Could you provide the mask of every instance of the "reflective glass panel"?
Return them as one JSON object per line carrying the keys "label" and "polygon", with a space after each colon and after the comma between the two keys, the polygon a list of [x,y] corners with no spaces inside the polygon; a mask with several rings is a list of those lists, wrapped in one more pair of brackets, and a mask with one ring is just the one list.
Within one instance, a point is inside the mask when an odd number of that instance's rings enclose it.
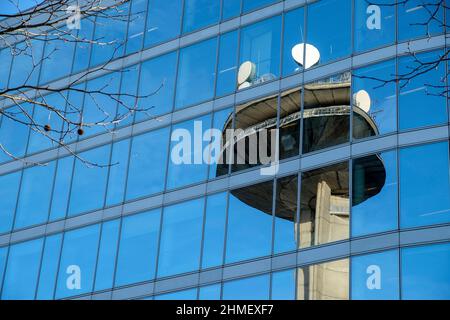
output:
{"label": "reflective glass panel", "polygon": [[207,26],[215,23],[219,21],[220,15],[220,0],[185,0],[184,3],[183,29],[183,33],[190,32]]}
{"label": "reflective glass panel", "polygon": [[13,244],[10,248],[8,259],[2,291],[2,300],[13,300],[17,299],[22,300],[27,300],[34,299],[37,283],[43,242],[43,238],[14,245]]}
{"label": "reflective glass panel", "polygon": [[311,64],[319,58],[318,63],[322,64],[340,58],[350,55],[351,51],[351,16],[352,10],[351,6],[352,0],[322,0],[314,3],[308,6],[307,25],[307,43],[318,49],[319,55],[312,54],[317,51],[310,47],[310,51],[312,56]]}
{"label": "reflective glass panel", "polygon": [[212,98],[214,94],[214,85],[216,69],[216,61],[217,39],[214,38],[198,43],[180,50],[175,106],[177,110],[198,103],[203,102]]}
{"label": "reflective glass panel", "polygon": [[202,234],[204,199],[198,199],[164,208],[162,230],[158,263],[158,277],[163,277],[193,271],[199,269]]}
{"label": "reflective glass panel", "polygon": [[165,128],[154,131],[141,135],[133,137],[131,149],[127,186],[126,200],[132,199],[163,191],[164,187],[166,165],[167,161],[167,155],[169,128]]}
{"label": "reflective glass panel", "polygon": [[360,139],[372,136],[387,134],[397,131],[397,110],[396,106],[397,102],[396,87],[396,68],[395,59],[382,63],[359,69],[354,71],[352,79],[353,85],[353,138]]}
{"label": "reflective glass panel", "polygon": [[357,0],[355,3],[354,51],[359,52],[375,48],[394,43],[396,36],[396,11],[395,0],[382,0],[374,2],[369,0]]}
{"label": "reflective glass panel", "polygon": [[30,130],[28,125],[29,121],[25,114],[32,115],[32,111],[33,105],[28,103],[24,103],[19,106],[21,107],[13,106],[6,109],[2,109],[2,117],[0,127],[0,139],[1,143],[0,154],[0,162],[12,161],[16,157],[20,158],[24,156],[26,150],[28,138]]}
{"label": "reflective glass panel", "polygon": [[241,9],[241,0],[222,0],[222,19],[225,20],[238,16],[239,16]]}
{"label": "reflective glass panel", "polygon": [[407,300],[450,300],[450,244],[446,243],[433,245],[405,248],[401,250],[401,269],[402,281],[401,285],[402,293],[402,299]]}
{"label": "reflective glass panel", "polygon": [[181,27],[181,22],[182,0],[173,0],[169,1],[165,0],[150,0],[148,8],[147,23],[145,39],[145,48],[167,40],[174,38],[179,35]]}
{"label": "reflective glass panel", "polygon": [[54,293],[58,268],[59,259],[61,251],[62,238],[62,234],[55,234],[57,235],[50,236],[46,238],[44,247],[39,278],[39,283],[36,298],[40,300],[52,300],[54,296]]}
{"label": "reflective glass panel", "polygon": [[145,22],[147,14],[147,6],[148,0],[133,0],[130,4],[131,6],[129,16],[128,30],[126,48],[126,54],[132,53],[138,51],[142,49],[144,36],[145,32]]}
{"label": "reflective glass panel", "polygon": [[349,192],[349,170],[347,161],[339,164],[334,165],[302,173],[301,187],[300,208],[300,246],[301,248],[328,243],[349,238],[350,209]]}
{"label": "reflective glass panel", "polygon": [[220,40],[220,44],[219,51],[217,76],[216,91],[216,96],[222,96],[233,93],[236,88],[237,67],[238,51],[238,31],[234,31],[221,35]]}
{"label": "reflective glass panel", "polygon": [[353,257],[351,261],[351,270],[352,300],[399,300],[399,254],[398,250],[392,250],[379,253],[365,255]]}
{"label": "reflective glass panel", "polygon": [[193,289],[185,290],[176,292],[159,295],[155,296],[154,299],[157,300],[196,300],[197,296],[197,287]]}
{"label": "reflective glass panel", "polygon": [[40,83],[46,83],[63,77],[69,75],[72,68],[72,62],[76,41],[73,37],[76,37],[76,32],[72,35],[70,30],[66,29],[67,35],[53,35],[53,31],[48,35],[45,44],[44,59],[42,63],[42,69],[40,77]]}
{"label": "reflective glass panel", "polygon": [[396,150],[353,160],[353,172],[352,215],[351,232],[352,236],[359,236],[398,229],[398,194],[397,157]]}
{"label": "reflective glass panel", "polygon": [[225,282],[223,286],[223,300],[269,300],[270,275],[262,275],[260,276],[252,277],[233,281]]}
{"label": "reflective glass panel", "polygon": [[92,45],[93,34],[94,32],[95,19],[86,19],[81,19],[81,27],[78,31],[77,37],[81,41],[77,41],[75,45],[75,52],[73,62],[73,66],[72,73],[76,73],[84,70],[88,68],[89,64],[90,56]]}
{"label": "reflective glass panel", "polygon": [[267,6],[268,5],[280,1],[278,0],[242,0],[243,2],[243,13],[245,13],[256,9],[263,6]]}
{"label": "reflective glass panel", "polygon": [[277,272],[272,274],[272,281],[271,300],[295,300],[296,294],[296,269],[292,269],[287,271]]}
{"label": "reflective glass panel", "polygon": [[279,157],[281,160],[297,156],[299,155],[300,145],[300,127],[301,105],[301,89],[296,88],[281,93],[280,106],[279,135]]}
{"label": "reflective glass panel", "polygon": [[14,52],[14,57],[11,70],[15,70],[10,75],[8,88],[16,88],[25,85],[36,85],[38,81],[39,72],[41,68],[43,56],[43,48],[45,41],[37,37],[31,40],[14,45],[12,49]]}
{"label": "reflective glass panel", "polygon": [[[220,131],[220,140],[214,135],[211,139],[211,144],[209,147],[209,159],[211,160],[209,166],[209,179],[214,179],[228,174],[229,168],[228,162],[226,161],[225,146],[226,141],[228,141],[226,135],[224,136],[225,129],[232,127],[233,119],[233,111],[235,111],[231,108],[220,111],[214,113],[213,118],[213,123],[212,130],[218,130],[217,135]],[[218,145],[219,141],[221,144],[220,148]]]}
{"label": "reflective glass panel", "polygon": [[116,286],[125,285],[153,279],[155,275],[156,261],[158,246],[158,241],[160,225],[160,210],[155,210],[148,212],[139,214],[123,218],[120,240],[120,244],[117,263]]}
{"label": "reflective glass panel", "polygon": [[106,206],[114,205],[123,202],[124,198],[125,189],[126,183],[126,178],[128,165],[130,144],[130,139],[126,139],[119,142],[114,143],[112,146],[112,151],[110,165],[109,170],[108,185],[106,197]]}
{"label": "reflective glass panel", "polygon": [[226,250],[226,263],[231,263],[270,255],[272,244],[272,211],[273,181],[263,183],[231,191],[229,199],[228,224]]}
{"label": "reflective glass panel", "polygon": [[449,146],[447,142],[438,143],[400,149],[399,157],[400,167],[400,226],[403,228],[415,227],[449,222],[450,218],[450,192],[449,169]]}
{"label": "reflective glass panel", "polygon": [[[305,9],[302,7],[285,14],[284,19],[283,51],[283,63],[282,68],[283,70],[282,75],[287,76],[303,69],[304,63],[303,54],[304,46],[301,45],[305,43],[304,20],[304,15]],[[302,52],[298,54],[297,50]]]}
{"label": "reflective glass panel", "polygon": [[240,60],[238,82],[238,89],[244,89],[253,85],[260,84],[278,78],[280,74],[281,28],[281,16],[277,16],[272,18],[253,24],[242,29],[240,36]]}
{"label": "reflective glass panel", "polygon": [[3,277],[5,269],[7,256],[8,251],[8,247],[2,247],[4,248],[0,248],[0,288],[2,287]]}
{"label": "reflective glass panel", "polygon": [[199,288],[199,300],[220,300],[221,292],[221,285],[219,284],[214,284],[216,285],[204,286]]}
{"label": "reflective glass panel", "polygon": [[63,247],[59,266],[58,281],[56,292],[56,299],[59,299],[91,292],[93,287],[98,248],[100,229],[100,225],[98,224],[71,231],[65,233],[63,243]]}
{"label": "reflective glass panel", "polygon": [[20,182],[21,171],[11,174],[0,176],[0,233],[8,232],[12,229],[14,216],[16,205]]}
{"label": "reflective glass panel", "polygon": [[65,217],[67,212],[70,189],[72,179],[72,175],[74,162],[74,157],[66,157],[57,160],[56,174],[53,189],[53,194],[51,203],[50,216],[50,221],[59,219]]}

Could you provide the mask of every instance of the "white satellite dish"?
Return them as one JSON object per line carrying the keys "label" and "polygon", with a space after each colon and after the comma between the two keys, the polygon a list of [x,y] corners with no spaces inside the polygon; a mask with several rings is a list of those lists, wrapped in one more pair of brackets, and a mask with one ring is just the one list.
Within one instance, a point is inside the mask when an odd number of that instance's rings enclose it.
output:
{"label": "white satellite dish", "polygon": [[354,94],[353,99],[355,106],[356,106],[363,110],[364,112],[369,113],[369,112],[371,108],[371,100],[370,96],[367,91],[363,90],[361,90]]}
{"label": "white satellite dish", "polygon": [[242,85],[244,83],[248,81],[250,82],[255,77],[256,73],[256,68],[255,64],[250,61],[245,61],[247,62],[242,63],[240,67],[239,66],[238,77],[238,85]]}
{"label": "white satellite dish", "polygon": [[291,51],[292,56],[295,61],[299,64],[305,67],[304,68],[304,69],[308,69],[312,67],[318,63],[320,59],[320,53],[318,49],[312,45],[308,44],[301,43],[294,46]]}
{"label": "white satellite dish", "polygon": [[251,83],[246,81],[239,85],[238,90],[241,90],[251,87]]}

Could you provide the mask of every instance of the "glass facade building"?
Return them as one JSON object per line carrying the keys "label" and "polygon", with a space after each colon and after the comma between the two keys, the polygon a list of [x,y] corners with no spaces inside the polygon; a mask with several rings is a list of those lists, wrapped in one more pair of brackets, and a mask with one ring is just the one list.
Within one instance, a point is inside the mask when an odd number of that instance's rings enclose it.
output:
{"label": "glass facade building", "polygon": [[[87,127],[85,135],[70,137],[68,143],[83,158],[106,165],[92,167],[29,128],[4,116],[0,121],[0,143],[22,161],[0,152],[0,299],[225,299],[303,300],[328,299],[450,299],[450,181],[449,156],[450,118],[447,91],[441,89],[448,81],[447,51],[450,47],[443,21],[450,18],[441,1],[415,0],[396,6],[393,0],[378,0],[376,6],[365,0],[132,0],[119,9],[130,18],[119,22],[99,16],[94,20],[82,20],[79,32],[83,37],[121,43],[117,48],[66,41],[36,41],[30,55],[11,56],[7,49],[0,49],[0,88],[24,85],[58,83],[110,61],[128,72],[112,72],[106,69],[84,78],[76,86],[93,89],[105,87],[137,105],[151,108],[111,127]],[[276,128],[277,173],[265,175],[262,159],[250,164],[250,150],[233,149],[231,154],[242,162],[211,164],[199,160],[210,150],[213,137],[202,134],[212,128],[224,136],[227,129],[240,130],[250,144],[258,131]],[[65,105],[80,104],[87,123],[121,114],[123,106],[115,99],[102,95],[82,94],[71,91],[64,95],[49,94],[40,98]],[[12,105],[5,99],[0,101],[1,108],[34,108],[35,119],[46,119],[49,115],[33,105]],[[179,143],[187,135],[194,152],[183,152],[181,164],[173,159]],[[411,79],[396,77],[435,60],[444,60]],[[32,62],[31,56],[43,56],[55,52],[27,78]],[[429,5],[436,9],[436,18],[426,25]],[[63,128],[64,124],[54,117],[50,126]]]}

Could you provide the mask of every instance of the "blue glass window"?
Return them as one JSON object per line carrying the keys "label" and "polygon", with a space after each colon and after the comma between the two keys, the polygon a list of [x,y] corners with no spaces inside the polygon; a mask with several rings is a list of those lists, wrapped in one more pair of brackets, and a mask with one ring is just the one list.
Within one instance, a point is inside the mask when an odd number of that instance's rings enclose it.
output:
{"label": "blue glass window", "polygon": [[214,285],[204,286],[199,288],[199,300],[220,300],[221,292],[221,286],[220,284],[216,284]]}
{"label": "blue glass window", "polygon": [[104,203],[108,170],[104,166],[109,164],[110,148],[110,144],[102,147],[93,149],[80,154],[80,159],[76,160],[74,171],[74,175],[71,190],[69,209],[69,216],[72,216],[92,210],[102,208]]}
{"label": "blue glass window", "polygon": [[354,51],[359,52],[391,44],[395,42],[396,20],[396,10],[395,1],[389,0],[382,0],[374,2],[370,2],[369,0],[361,0],[359,1],[355,1],[355,16]]}
{"label": "blue glass window", "polygon": [[66,216],[67,210],[71,184],[74,161],[74,157],[66,157],[64,158],[58,159],[55,180],[53,190],[53,195],[51,204],[50,215],[50,221],[51,221],[63,218]]}
{"label": "blue glass window", "polygon": [[194,200],[164,208],[161,239],[159,252],[158,269],[158,277],[163,277],[192,271],[199,270],[202,233],[204,198]]}
{"label": "blue glass window", "polygon": [[401,149],[399,154],[400,160],[400,224],[402,228],[406,228],[450,222],[450,192],[449,169],[449,146],[448,142],[443,142]]}
{"label": "blue glass window", "polygon": [[58,281],[56,293],[56,299],[59,299],[91,292],[93,287],[99,240],[100,225],[96,224],[91,226],[71,231],[65,233],[59,268]]}
{"label": "blue glass window", "polygon": [[185,0],[184,6],[183,27],[183,33],[190,32],[207,26],[212,24],[217,23],[220,17],[220,0]]}
{"label": "blue glass window", "polygon": [[34,299],[37,282],[43,242],[43,239],[39,239],[35,240],[14,245],[10,247],[8,259],[2,291],[2,299],[5,300],[17,299],[21,300],[23,299],[27,300]]}
{"label": "blue glass window", "polygon": [[358,159],[353,160],[353,191],[351,232],[352,236],[360,236],[398,229],[398,199],[397,154],[395,150]]}
{"label": "blue glass window", "polygon": [[280,1],[281,0],[242,0],[243,2],[243,13],[245,13],[256,9],[263,6],[266,6],[273,3]]}
{"label": "blue glass window", "polygon": [[17,198],[20,184],[21,172],[16,172],[8,175],[0,176],[0,233],[9,232],[12,228]]}
{"label": "blue glass window", "polygon": [[117,271],[115,284],[119,286],[134,283],[151,280],[155,277],[156,261],[157,256],[161,214],[159,209],[148,212],[139,214],[123,218],[117,264]]}
{"label": "blue glass window", "polygon": [[[397,131],[396,82],[394,81],[396,73],[396,68],[395,59],[382,63],[359,69],[354,71],[352,79],[353,101],[353,138],[360,139],[377,135],[381,135]],[[369,103],[363,98],[369,96]],[[382,82],[387,80],[387,83]]]}
{"label": "blue glass window", "polygon": [[218,61],[217,81],[216,86],[216,96],[222,96],[233,93],[236,88],[238,49],[238,31],[234,31],[221,35],[220,40],[220,45]]}
{"label": "blue glass window", "polygon": [[197,294],[197,289],[195,288],[193,289],[192,289],[180,291],[155,296],[154,299],[157,300],[196,300]]}
{"label": "blue glass window", "polygon": [[217,39],[213,38],[182,49],[181,48],[179,60],[178,77],[176,91],[176,98],[175,103],[176,109],[184,108],[194,104],[203,102],[212,98],[214,94],[216,61]]}
{"label": "blue glass window", "polygon": [[398,5],[398,29],[399,40],[403,41],[421,37],[426,37],[438,34],[444,31],[443,26],[445,25],[444,20],[444,4],[438,0],[410,0]]}
{"label": "blue glass window", "polygon": [[[209,147],[209,157],[210,161],[209,170],[209,179],[214,179],[221,176],[228,174],[229,167],[224,158],[225,154],[224,153],[218,154],[216,146],[216,139],[215,137],[210,140],[211,145]],[[228,109],[222,110],[214,113],[213,118],[213,123],[212,130],[219,130],[223,133],[226,128],[232,128],[233,116],[233,107]],[[226,145],[221,134],[221,139],[222,145]],[[221,152],[226,150],[220,148]],[[219,163],[223,161],[223,164]],[[211,149],[214,148],[214,150]]]}
{"label": "blue glass window", "polygon": [[25,113],[31,116],[33,106],[28,103],[24,103],[19,106],[15,106],[2,110],[2,116],[0,128],[0,139],[2,147],[0,150],[0,162],[4,162],[14,160],[11,156],[20,158],[24,156],[30,131],[28,126],[29,120],[26,116]]}
{"label": "blue glass window", "polygon": [[223,256],[225,236],[226,213],[227,209],[227,192],[214,195],[208,196],[206,201],[205,222],[204,230],[203,245],[202,268],[208,268],[222,265],[223,261]]}
{"label": "blue glass window", "polygon": [[283,62],[282,68],[283,72],[282,71],[283,76],[287,76],[296,72],[302,70],[304,63],[303,59],[297,62],[294,58],[292,51],[295,46],[301,44],[305,42],[304,22],[304,6],[295,10],[289,12],[285,14],[284,19]]}
{"label": "blue glass window", "polygon": [[35,85],[37,84],[40,68],[42,64],[43,52],[43,45],[46,42],[36,38],[26,42],[19,43],[11,50],[14,50],[14,57],[11,70],[15,70],[11,73],[8,88],[14,88],[26,85]]}
{"label": "blue glass window", "polygon": [[6,262],[8,250],[7,246],[2,248],[0,248],[0,289],[2,286],[3,279],[5,268]]}
{"label": "blue glass window", "polygon": [[55,287],[58,270],[58,266],[61,250],[62,238],[62,234],[57,234],[46,238],[44,246],[44,250],[42,258],[40,273],[39,278],[39,283],[36,298],[40,300],[53,300]]}
{"label": "blue glass window", "polygon": [[164,190],[165,172],[168,154],[169,132],[169,128],[164,128],[159,130],[153,131],[139,136],[133,137],[131,149],[126,198],[128,200],[160,192]]}
{"label": "blue glass window", "polygon": [[90,54],[92,46],[91,41],[93,38],[95,19],[82,19],[80,23],[81,23],[81,27],[78,31],[77,38],[81,41],[77,41],[76,44],[73,64],[73,68],[72,72],[75,73],[82,71],[88,68],[89,64]]}
{"label": "blue glass window", "polygon": [[47,222],[49,211],[51,195],[55,171],[55,162],[53,161],[44,166],[37,166],[24,170],[20,191],[20,195],[16,212],[15,224],[14,228],[18,229]]}
{"label": "blue glass window", "polygon": [[298,238],[296,230],[298,225],[297,206],[298,175],[290,176],[283,178],[277,180],[274,226],[274,254],[295,250],[298,248]]}
{"label": "blue glass window", "polygon": [[352,12],[350,0],[323,0],[314,3],[308,6],[307,31],[307,43],[317,48],[320,54],[320,58],[319,63],[325,63],[350,55],[351,51],[351,14]]}
{"label": "blue glass window", "polygon": [[263,275],[259,276],[232,281],[224,283],[223,288],[223,300],[269,300],[269,295],[270,275]]}
{"label": "blue glass window", "polygon": [[[139,78],[140,64],[135,64],[137,65],[130,66],[123,69],[122,70],[121,84],[119,102],[117,110],[117,117],[116,115],[118,121],[117,126],[120,127],[125,126],[131,124],[134,120],[135,115],[135,111],[139,109],[137,105],[138,83]],[[136,111],[139,112],[140,115],[140,111]]]}
{"label": "blue glass window", "polygon": [[399,254],[398,250],[393,250],[372,254],[353,257],[351,260],[351,272],[352,300],[399,300]]}
{"label": "blue glass window", "polygon": [[145,21],[147,14],[146,12],[148,0],[135,0],[130,3],[131,6],[128,27],[128,31],[126,49],[126,54],[132,53],[138,51],[142,49],[144,36],[145,32]]}
{"label": "blue glass window", "polygon": [[72,68],[72,61],[74,54],[75,45],[76,41],[72,38],[77,35],[67,35],[61,36],[53,35],[50,33],[47,37],[45,44],[44,59],[42,63],[42,69],[40,77],[40,83],[46,83],[69,75]]}
{"label": "blue glass window", "polygon": [[114,274],[119,233],[120,220],[116,220],[110,221],[103,223],[101,233],[101,237],[99,249],[97,265],[96,269],[95,283],[94,290],[97,291],[112,288],[114,280]]}
{"label": "blue glass window", "polygon": [[147,61],[141,64],[141,70],[139,90],[138,109],[144,111],[139,111],[136,115],[136,120],[138,121],[146,119],[172,111],[175,84],[177,52],[173,52]]}
{"label": "blue glass window", "polygon": [[1,59],[2,63],[0,66],[0,90],[7,88],[11,65],[12,60],[13,56],[11,53],[11,51],[7,49],[2,49],[4,50],[0,50],[0,61]]}
{"label": "blue glass window", "polygon": [[439,244],[401,249],[401,267],[402,281],[401,285],[402,293],[402,299],[409,300],[446,300],[450,299],[450,243]]}
{"label": "blue glass window", "polygon": [[[433,125],[443,124],[448,122],[447,110],[445,94],[442,94],[442,86],[446,87],[445,72],[445,63],[440,63],[435,67],[430,69],[429,65],[425,64],[434,61],[439,61],[443,55],[443,51],[436,51],[417,55],[404,57],[399,59],[399,69],[397,78],[399,79],[399,129],[404,130]],[[424,106],[426,106],[426,112],[424,112]]]}
{"label": "blue glass window", "polygon": [[119,142],[114,143],[112,146],[112,152],[109,171],[108,186],[106,198],[106,204],[107,206],[119,204],[124,201],[124,197],[128,164],[129,154],[130,139],[126,139]]}
{"label": "blue glass window", "polygon": [[273,182],[269,181],[264,183],[232,191],[229,198],[228,221],[226,252],[226,263],[231,263],[270,255],[272,243],[272,206]]}
{"label": "blue glass window", "polygon": [[222,18],[223,20],[227,20],[235,17],[240,15],[241,9],[241,0],[222,0]]}
{"label": "blue glass window", "polygon": [[208,148],[208,142],[203,141],[203,133],[211,127],[211,114],[197,119],[174,125],[172,128],[169,165],[168,167],[167,188],[172,189],[207,180],[208,170],[208,166],[204,158],[204,150]]}
{"label": "blue glass window", "polygon": [[296,300],[296,270],[294,269],[278,272],[272,274],[272,283],[271,300]]}
{"label": "blue glass window", "polygon": [[245,62],[250,62],[252,70],[251,75],[246,79],[238,80],[243,83],[238,83],[239,88],[243,88],[268,81],[278,78],[280,71],[281,27],[281,16],[277,16],[272,18],[256,23],[242,29],[241,34],[240,57],[240,68]]}
{"label": "blue glass window", "polygon": [[174,0],[170,1],[164,0],[150,0],[149,3],[145,41],[145,48],[176,37],[180,34],[181,22],[182,0]]}

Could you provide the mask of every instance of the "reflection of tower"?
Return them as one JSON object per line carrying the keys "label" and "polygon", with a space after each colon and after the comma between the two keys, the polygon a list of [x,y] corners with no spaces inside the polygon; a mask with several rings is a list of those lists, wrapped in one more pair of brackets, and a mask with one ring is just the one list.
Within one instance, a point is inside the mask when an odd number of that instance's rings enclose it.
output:
{"label": "reflection of tower", "polygon": [[[298,183],[296,179],[279,184],[276,213],[276,218],[291,221],[296,234],[299,234],[297,248],[306,248],[349,238],[350,205],[349,192],[349,168],[346,162],[302,173],[300,205],[300,221],[296,221]],[[349,133],[350,103],[350,74],[345,75],[305,86],[303,118],[304,127],[303,146],[309,151],[339,144],[348,140]],[[348,260],[341,260],[298,269],[297,288],[299,299],[347,299],[349,294],[348,289],[349,269]],[[278,101],[276,95],[236,107],[235,117],[229,119],[222,130],[234,128],[243,130],[242,139],[247,138],[259,130],[276,128]],[[301,92],[297,89],[282,93],[281,106],[283,114],[279,121],[280,133],[280,158],[285,158],[283,152],[289,153],[299,138],[301,113],[299,105],[295,103]],[[360,203],[379,193],[384,185],[386,176],[383,163],[378,156],[369,156],[371,166],[362,166],[358,174],[360,187],[363,191],[353,203]],[[244,193],[238,190],[232,192],[233,196],[266,214],[272,215],[272,206],[271,197],[266,196],[272,192],[263,185],[259,185],[252,188],[246,188]],[[353,106],[353,118],[368,131],[376,134],[378,130],[374,122],[367,113],[370,108],[370,101],[365,92],[361,92],[352,99],[358,104]],[[234,159],[249,159],[248,148],[241,150],[235,149]],[[217,165],[217,175],[227,174],[228,165]],[[249,168],[249,163],[241,168]]]}

